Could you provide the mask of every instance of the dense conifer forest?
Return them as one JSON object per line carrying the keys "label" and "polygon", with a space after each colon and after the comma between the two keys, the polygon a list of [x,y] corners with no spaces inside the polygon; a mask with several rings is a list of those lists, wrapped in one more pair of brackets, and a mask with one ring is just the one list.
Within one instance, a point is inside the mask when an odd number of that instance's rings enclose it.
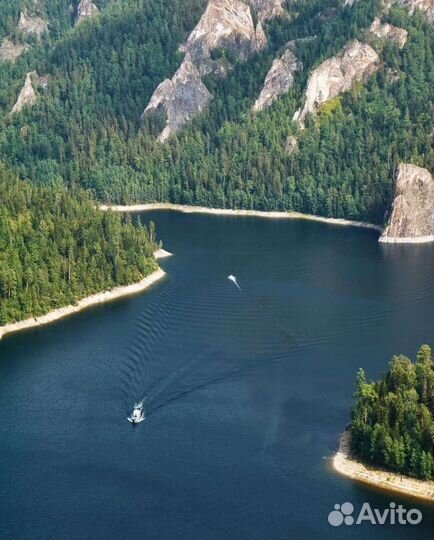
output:
{"label": "dense conifer forest", "polygon": [[[294,17],[266,23],[268,47],[245,63],[236,63],[224,81],[208,75],[204,81],[214,96],[210,108],[163,146],[156,141],[153,122],[141,120],[141,115],[157,85],[176,71],[183,56],[178,50],[204,11],[206,0],[122,0],[112,4],[95,2],[103,9],[101,15],[74,28],[66,0],[45,0],[44,5],[53,28],[43,44],[35,46],[13,65],[6,62],[0,65],[0,156],[16,173],[37,183],[61,183],[89,188],[100,201],[123,203],[164,201],[222,207],[289,210],[383,223],[393,195],[393,179],[397,164],[402,160],[434,170],[433,128],[434,78],[434,28],[420,12],[410,17],[405,9],[396,7],[383,19],[408,30],[410,39],[401,51],[394,42],[366,38],[366,30],[382,7],[379,0],[358,1],[351,8],[338,1],[308,0],[287,4]],[[309,72],[355,37],[370,42],[380,54],[382,67],[371,79],[324,106],[317,118],[308,118],[307,129],[300,132],[291,118],[301,103]],[[267,70],[288,41],[305,37],[315,38],[298,43],[296,53],[304,67],[290,92],[275,102],[271,108],[253,116],[251,107],[260,92]],[[30,68],[50,77],[47,91],[41,91],[37,105],[11,117],[9,112]],[[2,34],[12,33],[19,2],[6,2]],[[288,156],[285,139],[293,133],[299,138],[299,150]]]}
{"label": "dense conifer forest", "polygon": [[94,202],[83,190],[71,195],[63,185],[42,186],[22,181],[0,164],[0,325],[45,313],[54,308],[74,303],[85,296],[120,285],[135,283],[158,267],[153,256],[156,245],[153,224],[148,228],[142,225],[134,226],[129,217],[95,209]]}
{"label": "dense conifer forest", "polygon": [[352,423],[352,448],[356,456],[371,464],[389,469],[395,472],[427,480],[434,480],[434,367],[431,349],[427,344],[420,348],[415,362],[402,355],[393,357],[389,371],[377,382],[368,381],[363,370],[359,371],[357,378],[357,388]]}

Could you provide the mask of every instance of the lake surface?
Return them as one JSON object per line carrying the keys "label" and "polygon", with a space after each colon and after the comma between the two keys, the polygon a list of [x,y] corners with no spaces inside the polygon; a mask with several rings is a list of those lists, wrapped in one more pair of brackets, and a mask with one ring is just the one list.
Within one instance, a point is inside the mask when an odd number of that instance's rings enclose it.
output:
{"label": "lake surface", "polygon": [[[394,352],[414,356],[421,343],[434,343],[433,246],[381,246],[374,231],[308,222],[192,215],[161,211],[144,214],[142,220],[153,219],[166,248],[175,255],[161,263],[168,276],[145,294],[92,309],[48,327],[6,337],[0,344],[0,540],[263,540],[392,539],[433,540],[434,508],[356,484],[333,473],[328,459],[336,449],[338,437],[349,418],[356,371],[362,365],[372,379],[384,372]],[[335,504],[350,501],[358,509],[364,501],[383,510],[392,501],[423,510],[424,520],[420,526],[330,526],[326,518]],[[144,399],[149,418],[134,429],[125,419],[134,401]],[[242,292],[225,278],[230,274],[237,276]]]}

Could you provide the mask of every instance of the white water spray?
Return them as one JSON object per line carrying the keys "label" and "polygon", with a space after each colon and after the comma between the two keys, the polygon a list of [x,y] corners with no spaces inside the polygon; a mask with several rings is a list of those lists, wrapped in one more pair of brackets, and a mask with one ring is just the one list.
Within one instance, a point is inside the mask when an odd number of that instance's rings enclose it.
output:
{"label": "white water spray", "polygon": [[237,281],[237,278],[235,276],[231,275],[229,275],[227,279],[233,282],[240,291],[241,291],[241,289]]}

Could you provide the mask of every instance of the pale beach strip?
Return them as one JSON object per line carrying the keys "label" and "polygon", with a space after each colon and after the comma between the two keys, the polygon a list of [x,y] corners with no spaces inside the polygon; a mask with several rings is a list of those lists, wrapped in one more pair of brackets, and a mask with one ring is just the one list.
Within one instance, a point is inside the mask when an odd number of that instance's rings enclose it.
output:
{"label": "pale beach strip", "polygon": [[350,441],[351,433],[349,429],[343,433],[340,439],[339,449],[333,457],[332,461],[332,465],[335,471],[355,481],[370,485],[379,489],[396,493],[401,495],[415,498],[427,501],[434,502],[434,481],[424,481],[394,473],[369,467],[351,457],[350,448]]}
{"label": "pale beach strip", "polygon": [[434,243],[434,235],[430,235],[428,236],[404,237],[389,237],[385,236],[380,237],[379,242],[387,244],[417,244]]}
{"label": "pale beach strip", "polygon": [[[96,305],[112,301],[124,297],[139,293],[147,289],[163,278],[166,274],[160,267],[158,269],[137,283],[124,286],[119,286],[112,289],[91,295],[80,300],[74,305],[70,305],[55,309],[44,315],[0,326],[0,339],[7,334],[13,333],[53,323],[61,319]],[[161,248],[154,253],[156,259],[168,257],[172,254]]]}
{"label": "pale beach strip", "polygon": [[105,211],[110,210],[117,212],[128,212],[133,213],[150,211],[155,210],[171,210],[186,213],[194,213],[227,216],[246,216],[277,219],[301,219],[326,223],[334,225],[363,227],[376,230],[382,233],[383,229],[381,226],[365,222],[334,218],[329,218],[296,212],[245,210],[222,209],[197,206],[175,204],[169,203],[146,203],[148,204],[125,205],[99,205],[100,209]]}

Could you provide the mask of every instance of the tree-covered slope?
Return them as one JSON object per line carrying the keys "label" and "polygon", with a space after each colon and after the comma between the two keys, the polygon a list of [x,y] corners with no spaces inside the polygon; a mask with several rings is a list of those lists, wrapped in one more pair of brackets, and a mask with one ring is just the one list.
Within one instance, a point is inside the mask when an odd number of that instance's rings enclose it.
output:
{"label": "tree-covered slope", "polygon": [[[245,62],[238,62],[225,49],[214,52],[227,57],[233,68],[224,80],[211,74],[203,78],[213,98],[208,109],[162,146],[155,138],[158,127],[153,121],[140,117],[158,83],[173,76],[183,58],[177,47],[184,43],[206,7],[206,0],[123,0],[105,6],[101,14],[76,28],[69,27],[33,49],[13,64],[0,65],[0,156],[20,175],[37,182],[55,182],[60,179],[69,185],[80,184],[90,188],[101,201],[124,203],[163,201],[225,207],[289,210],[382,223],[392,197],[393,174],[399,162],[410,162],[433,171],[434,27],[420,13],[410,16],[403,8],[395,8],[383,19],[409,31],[409,39],[402,50],[393,42],[368,38],[366,31],[383,6],[380,0],[357,1],[351,8],[338,1],[307,0],[288,3],[291,19],[274,19],[265,26],[269,46]],[[352,90],[326,104],[315,119],[310,118],[302,132],[291,118],[302,103],[309,72],[353,39],[370,40],[380,55],[382,65],[368,81],[355,85]],[[251,108],[260,92],[269,67],[289,41],[311,37],[296,44],[296,55],[304,65],[290,91],[262,113],[252,115]],[[14,115],[9,114],[28,70],[32,69],[50,76],[47,91],[40,91],[37,104]],[[286,142],[289,134],[298,138],[298,151],[288,155]],[[45,0],[50,6],[55,0]]]}
{"label": "tree-covered slope", "polygon": [[358,371],[356,400],[353,412],[352,427],[352,449],[356,456],[371,464],[387,468],[395,472],[429,480],[434,479],[434,365],[430,347],[424,344],[419,351],[415,363],[403,355],[394,357],[391,362],[389,371],[377,382],[368,382],[363,370]]}
{"label": "tree-covered slope", "polygon": [[134,226],[129,218],[95,209],[95,204],[89,196],[82,191],[72,194],[62,185],[41,186],[21,181],[0,164],[0,325],[32,316],[38,316],[52,309],[73,303],[85,296],[117,286],[136,282],[158,268],[153,255],[156,245],[153,227]]}

